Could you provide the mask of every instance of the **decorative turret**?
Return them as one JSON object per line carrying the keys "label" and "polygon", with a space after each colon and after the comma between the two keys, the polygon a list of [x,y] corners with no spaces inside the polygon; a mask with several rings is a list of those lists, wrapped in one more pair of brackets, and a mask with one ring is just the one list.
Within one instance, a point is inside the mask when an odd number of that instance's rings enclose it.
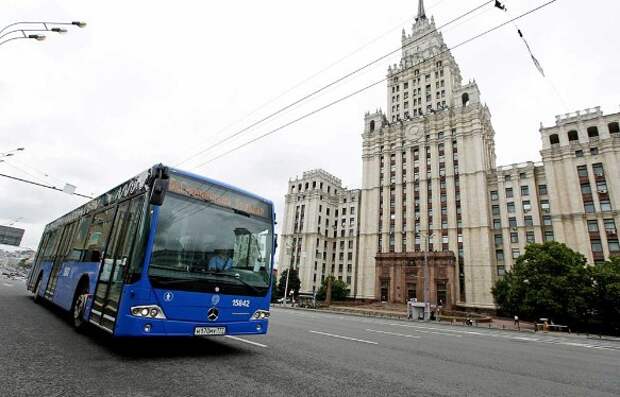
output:
{"label": "decorative turret", "polygon": [[424,6],[424,2],[423,0],[419,0],[418,15],[416,18],[416,22],[417,21],[421,19],[426,19],[425,11]]}

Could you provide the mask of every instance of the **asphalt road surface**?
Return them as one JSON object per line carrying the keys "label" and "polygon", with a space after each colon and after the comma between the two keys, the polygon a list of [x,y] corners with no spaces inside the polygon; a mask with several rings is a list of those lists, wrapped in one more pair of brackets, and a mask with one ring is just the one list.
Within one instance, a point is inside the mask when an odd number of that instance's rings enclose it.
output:
{"label": "asphalt road surface", "polygon": [[58,311],[34,303],[24,287],[24,281],[0,279],[0,395],[7,396],[380,396],[620,396],[620,343],[567,336],[561,337],[368,318],[284,309],[273,309],[269,335],[261,337],[155,340],[113,340],[94,331],[86,335],[76,333]]}

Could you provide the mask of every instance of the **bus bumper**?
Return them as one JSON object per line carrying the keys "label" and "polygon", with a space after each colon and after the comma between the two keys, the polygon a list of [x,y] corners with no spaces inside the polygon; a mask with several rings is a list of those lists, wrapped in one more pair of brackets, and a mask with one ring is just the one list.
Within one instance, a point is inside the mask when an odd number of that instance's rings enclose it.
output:
{"label": "bus bumper", "polygon": [[199,322],[152,319],[141,318],[129,315],[125,315],[117,319],[114,335],[126,337],[170,336],[174,337],[187,336],[195,336],[195,329],[198,327],[225,327],[225,335],[251,335],[266,334],[268,327],[268,319],[239,322]]}

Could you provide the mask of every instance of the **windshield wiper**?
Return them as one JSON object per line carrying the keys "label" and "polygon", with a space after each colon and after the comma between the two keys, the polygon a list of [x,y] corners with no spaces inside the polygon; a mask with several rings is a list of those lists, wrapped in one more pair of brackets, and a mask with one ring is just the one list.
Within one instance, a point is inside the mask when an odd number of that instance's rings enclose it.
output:
{"label": "windshield wiper", "polygon": [[262,292],[254,286],[245,281],[241,279],[239,274],[237,273],[233,273],[235,274],[216,272],[211,271],[209,272],[204,273],[206,274],[210,274],[222,276],[235,279],[236,280],[253,290],[256,294],[261,294]]}
{"label": "windshield wiper", "polygon": [[[168,279],[166,280],[158,279],[157,282],[164,285],[181,283],[190,282],[201,281],[205,279],[196,278],[192,278],[190,279]],[[154,277],[158,277],[156,276],[151,276]]]}

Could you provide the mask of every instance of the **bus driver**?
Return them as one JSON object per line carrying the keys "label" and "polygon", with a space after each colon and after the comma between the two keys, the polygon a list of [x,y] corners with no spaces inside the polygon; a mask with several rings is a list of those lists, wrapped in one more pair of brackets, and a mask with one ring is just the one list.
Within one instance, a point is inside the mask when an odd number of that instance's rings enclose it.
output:
{"label": "bus driver", "polygon": [[226,270],[232,270],[233,262],[228,253],[228,250],[220,249],[215,250],[216,255],[210,260],[208,266],[208,270],[215,270],[219,271]]}

